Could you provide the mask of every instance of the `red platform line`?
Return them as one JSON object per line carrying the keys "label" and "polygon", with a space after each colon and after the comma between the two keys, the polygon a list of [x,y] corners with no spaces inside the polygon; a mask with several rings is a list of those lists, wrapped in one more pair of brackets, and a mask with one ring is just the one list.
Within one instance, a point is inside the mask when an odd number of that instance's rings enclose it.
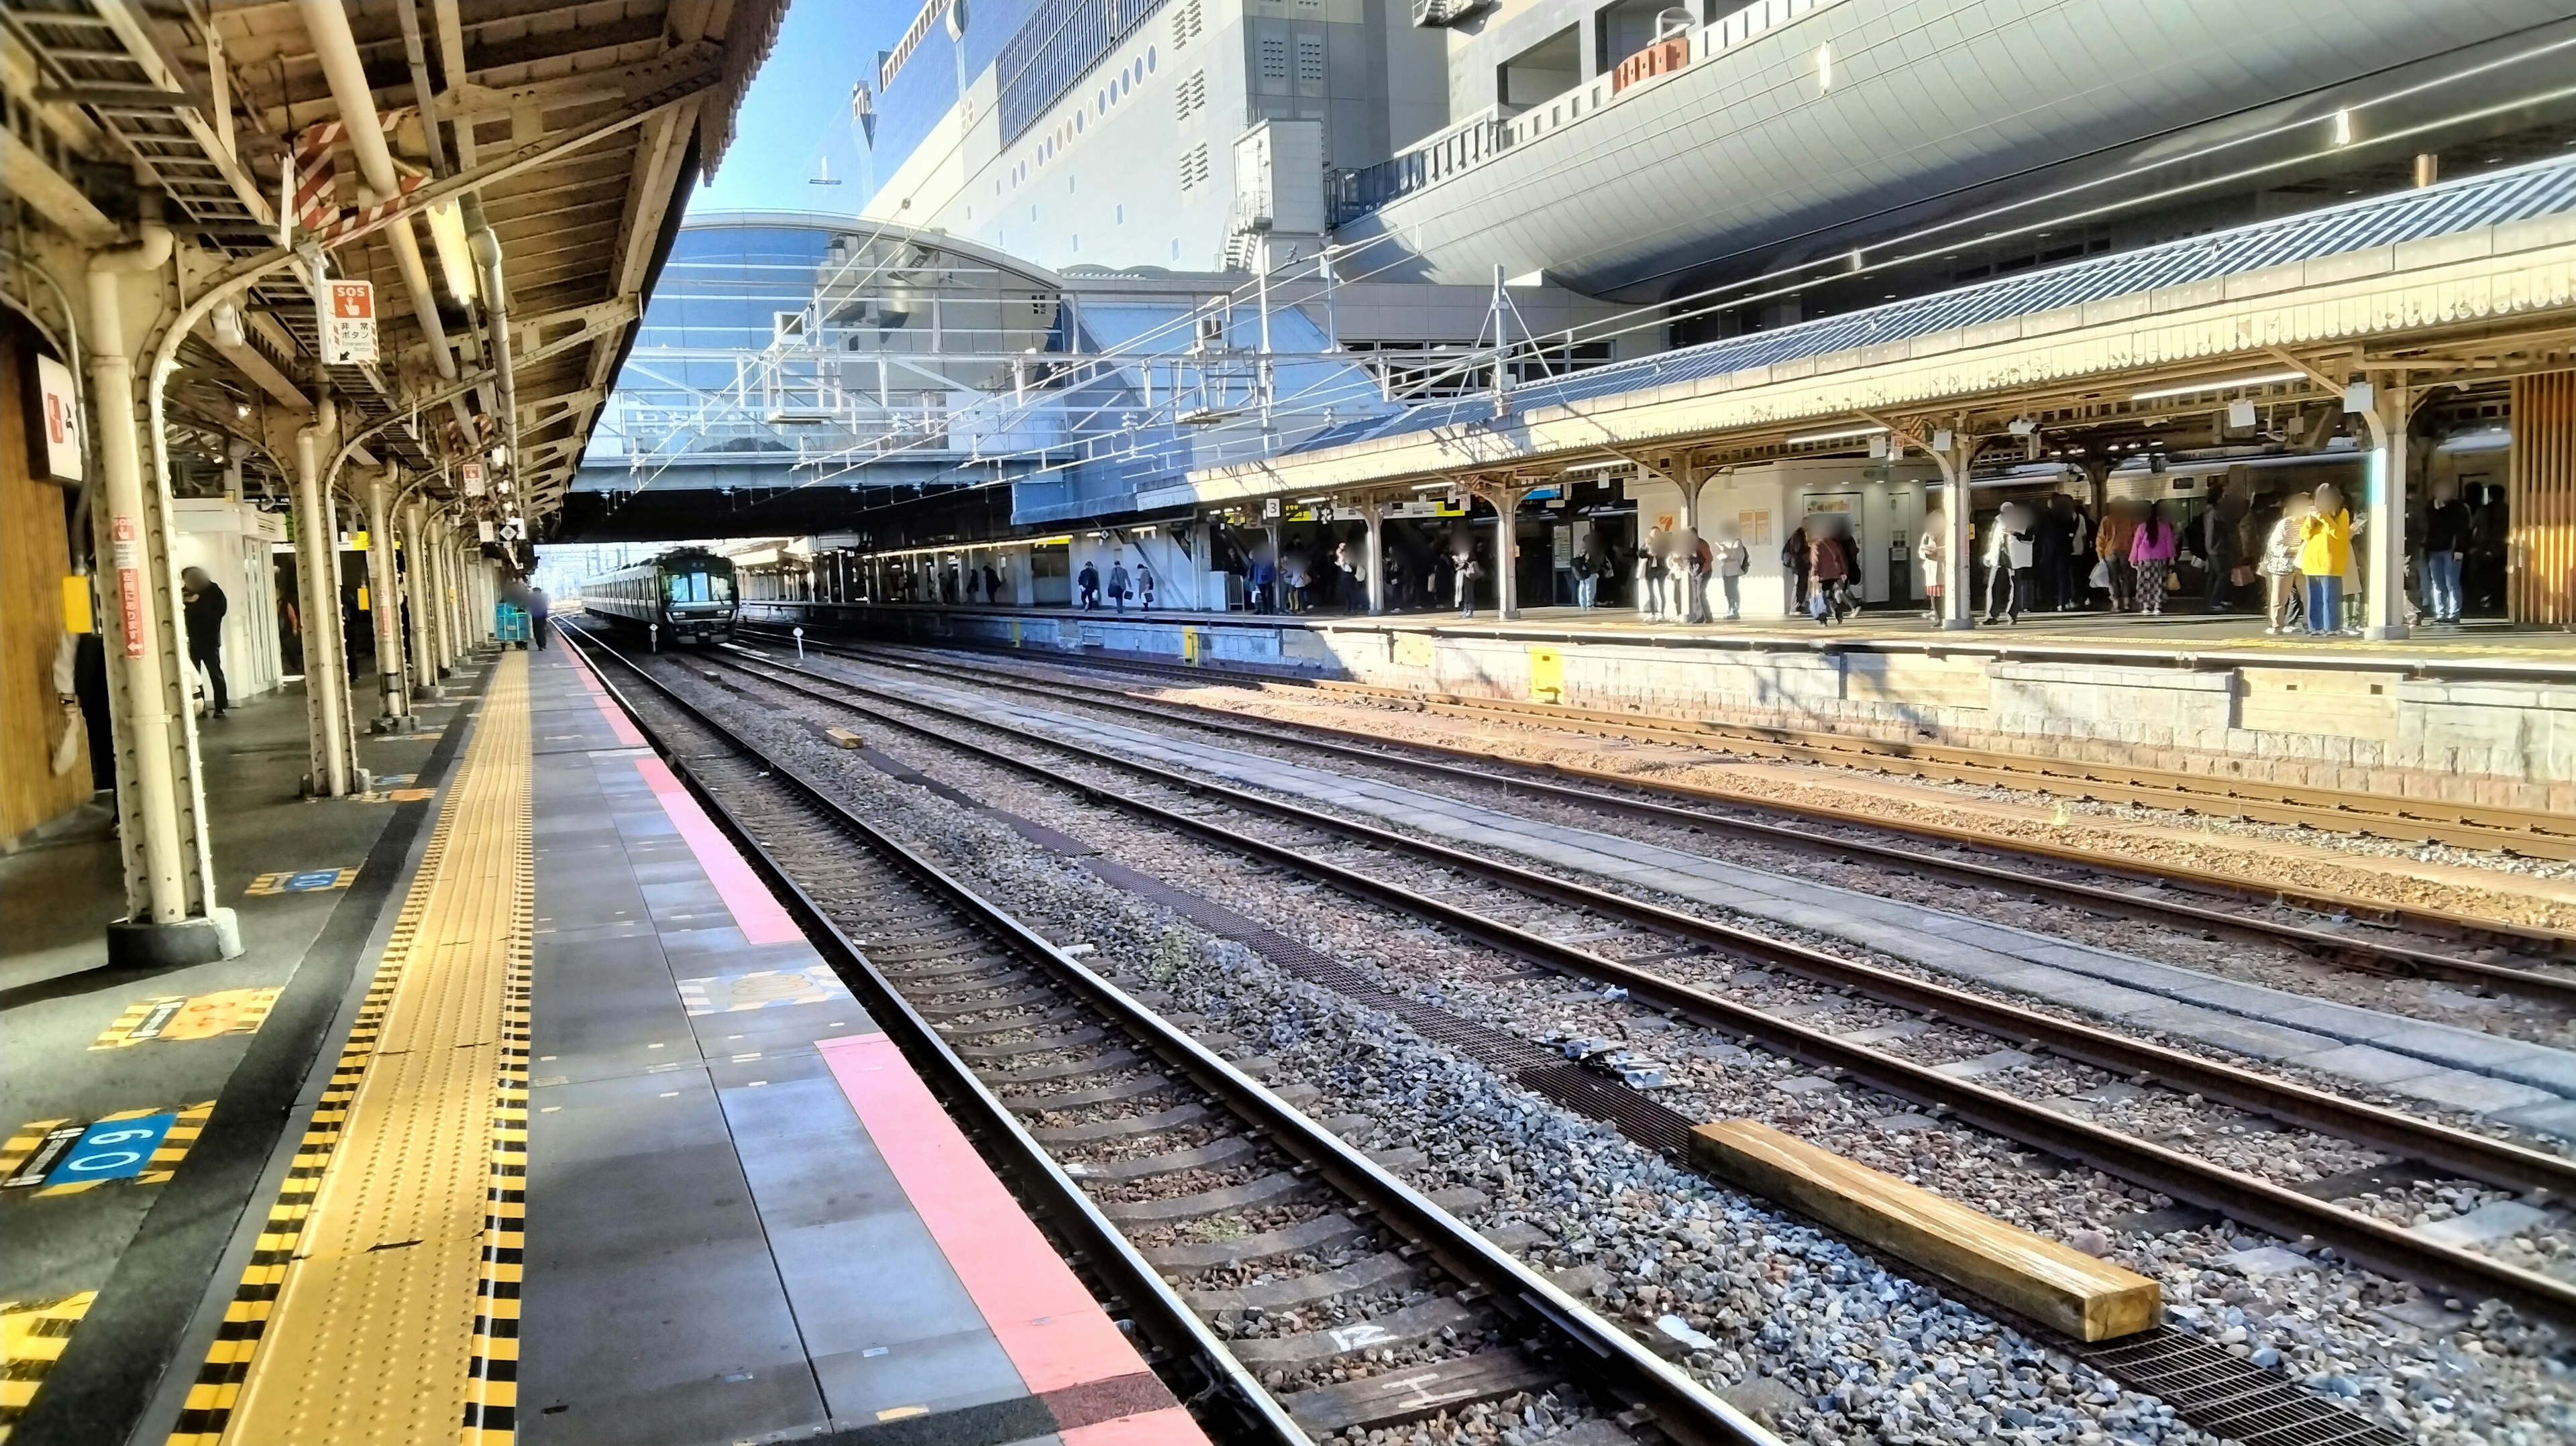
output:
{"label": "red platform line", "polygon": [[617,707],[605,689],[595,677],[585,658],[574,669],[577,679],[592,699],[617,741],[624,746],[646,747],[647,741],[622,710]]}
{"label": "red platform line", "polygon": [[659,757],[637,758],[636,765],[751,945],[801,941],[802,931],[709,816]]}
{"label": "red platform line", "polygon": [[[983,1161],[887,1036],[871,1035],[819,1041],[818,1048],[887,1164],[1033,1395],[1135,1375],[1146,1369],[1140,1357]],[[1206,1439],[1186,1413],[1174,1407],[1066,1430],[1065,1440],[1097,1446],[1206,1446]]]}

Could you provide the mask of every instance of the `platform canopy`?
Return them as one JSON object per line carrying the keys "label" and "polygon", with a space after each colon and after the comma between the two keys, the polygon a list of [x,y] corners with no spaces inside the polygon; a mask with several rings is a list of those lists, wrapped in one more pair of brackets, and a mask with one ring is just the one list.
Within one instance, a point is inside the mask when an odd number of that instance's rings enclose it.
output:
{"label": "platform canopy", "polygon": [[[254,480],[292,471],[292,436],[327,391],[359,465],[389,460],[434,477],[431,496],[453,489],[459,463],[480,459],[492,474],[491,511],[536,525],[560,504],[635,327],[689,190],[723,156],[737,103],[772,40],[785,0],[334,0],[201,6],[126,0],[36,0],[7,7],[0,43],[13,115],[5,189],[72,248],[99,247],[157,220],[177,234],[183,290],[198,291],[250,267],[261,273],[237,302],[193,319],[168,387],[177,468],[236,441]],[[326,365],[314,298],[333,279],[371,282],[377,326],[373,360]],[[78,275],[76,248],[53,271]]]}

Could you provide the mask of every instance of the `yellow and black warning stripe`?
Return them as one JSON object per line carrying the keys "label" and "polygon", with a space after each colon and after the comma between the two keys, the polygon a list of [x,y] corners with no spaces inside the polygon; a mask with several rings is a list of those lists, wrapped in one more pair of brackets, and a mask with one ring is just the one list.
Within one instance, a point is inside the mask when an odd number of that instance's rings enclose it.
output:
{"label": "yellow and black warning stripe", "polygon": [[[303,1135],[225,1315],[168,1441],[169,1446],[215,1446],[219,1443],[309,1215],[312,1201],[346,1126],[348,1110],[374,1052],[429,896],[416,888],[407,897],[332,1074]],[[419,877],[433,876],[446,850],[452,818],[442,815],[434,825],[420,865]]]}
{"label": "yellow and black warning stripe", "polygon": [[[463,1446],[510,1446],[515,1440],[527,1160],[533,957],[533,890],[523,889],[516,895],[510,959],[504,983],[498,1073],[491,1130],[491,1159],[480,1273],[462,1432]],[[522,833],[516,863],[518,878],[533,878],[532,839]]]}
{"label": "yellow and black warning stripe", "polygon": [[44,1146],[57,1129],[79,1124],[85,1130],[86,1122],[76,1122],[68,1118],[55,1118],[27,1122],[0,1144],[0,1180],[9,1180],[19,1175],[21,1170]]}
{"label": "yellow and black warning stripe", "polygon": [[94,1301],[96,1291],[83,1291],[50,1299],[25,1301],[0,1301],[0,1364],[0,1441],[4,1441],[33,1400],[40,1385],[60,1357],[74,1329]]}

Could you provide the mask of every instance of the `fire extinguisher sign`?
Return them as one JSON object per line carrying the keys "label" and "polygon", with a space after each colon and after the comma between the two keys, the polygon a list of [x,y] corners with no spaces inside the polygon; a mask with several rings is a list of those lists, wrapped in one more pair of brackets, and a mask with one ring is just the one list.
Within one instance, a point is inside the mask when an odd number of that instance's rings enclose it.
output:
{"label": "fire extinguisher sign", "polygon": [[141,529],[139,519],[131,514],[118,514],[113,518],[111,560],[117,573],[125,657],[138,658],[144,655],[146,645],[142,593]]}

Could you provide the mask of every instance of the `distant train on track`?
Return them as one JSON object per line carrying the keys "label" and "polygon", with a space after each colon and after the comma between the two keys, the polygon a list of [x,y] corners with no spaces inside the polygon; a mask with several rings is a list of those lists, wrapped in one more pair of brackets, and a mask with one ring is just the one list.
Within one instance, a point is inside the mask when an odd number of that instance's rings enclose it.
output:
{"label": "distant train on track", "polygon": [[678,643],[730,642],[734,638],[737,602],[733,562],[704,548],[679,548],[633,566],[585,579],[580,586],[585,612],[616,620],[638,631],[658,627],[660,639]]}

